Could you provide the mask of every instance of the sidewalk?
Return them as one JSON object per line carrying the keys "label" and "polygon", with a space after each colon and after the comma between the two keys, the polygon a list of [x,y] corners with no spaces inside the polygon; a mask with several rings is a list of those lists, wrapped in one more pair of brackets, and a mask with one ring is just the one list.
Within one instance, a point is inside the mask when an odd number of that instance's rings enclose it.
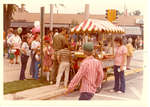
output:
{"label": "sidewalk", "polygon": [[[19,64],[10,64],[8,59],[5,57],[7,56],[3,57],[4,58],[3,61],[3,67],[4,71],[3,69],[4,74],[3,72],[3,78],[4,82],[10,82],[19,80],[20,73],[21,67],[21,62],[19,58]],[[30,73],[29,73],[31,61],[31,58],[29,58],[26,70],[25,74],[26,78],[30,79],[31,77]]]}

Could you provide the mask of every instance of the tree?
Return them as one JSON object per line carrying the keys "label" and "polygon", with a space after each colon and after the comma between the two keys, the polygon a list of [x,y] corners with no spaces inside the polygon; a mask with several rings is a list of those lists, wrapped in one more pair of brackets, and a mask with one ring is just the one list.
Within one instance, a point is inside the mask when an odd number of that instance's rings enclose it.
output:
{"label": "tree", "polygon": [[140,16],[141,12],[140,10],[135,10],[133,13],[133,15],[138,16]]}
{"label": "tree", "polygon": [[10,26],[12,18],[13,20],[13,15],[16,10],[16,5],[14,4],[5,4],[3,5],[4,13],[3,17],[4,19],[4,30],[7,34],[7,30]]}

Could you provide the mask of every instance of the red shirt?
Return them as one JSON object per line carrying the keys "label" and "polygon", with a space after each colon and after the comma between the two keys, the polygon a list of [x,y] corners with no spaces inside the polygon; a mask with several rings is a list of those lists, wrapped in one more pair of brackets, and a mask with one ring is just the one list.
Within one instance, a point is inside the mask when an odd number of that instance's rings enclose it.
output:
{"label": "red shirt", "polygon": [[77,73],[73,79],[71,81],[68,87],[68,91],[69,90],[75,89],[74,88],[80,81],[81,80],[82,82],[80,90],[80,92],[84,92],[95,93],[97,88],[98,87],[99,87],[102,81],[104,76],[103,72],[102,63],[98,60],[96,59],[92,56],[89,57],[83,60],[83,62],[82,62],[80,67]]}

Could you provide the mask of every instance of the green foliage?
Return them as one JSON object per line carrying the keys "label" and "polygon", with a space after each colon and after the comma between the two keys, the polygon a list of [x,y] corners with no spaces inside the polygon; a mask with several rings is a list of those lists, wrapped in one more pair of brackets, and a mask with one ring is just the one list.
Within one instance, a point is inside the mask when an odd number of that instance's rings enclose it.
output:
{"label": "green foliage", "polygon": [[17,6],[14,4],[4,4],[3,6],[4,12],[4,16],[3,14],[4,18],[4,31],[6,32],[10,25],[11,20],[13,19],[13,15],[16,10]]}
{"label": "green foliage", "polygon": [[4,84],[4,94],[7,94],[14,93],[28,89],[39,87],[49,85],[49,83],[45,81],[44,80],[44,79],[37,80],[31,79],[27,79],[29,80],[21,80],[5,83]]}

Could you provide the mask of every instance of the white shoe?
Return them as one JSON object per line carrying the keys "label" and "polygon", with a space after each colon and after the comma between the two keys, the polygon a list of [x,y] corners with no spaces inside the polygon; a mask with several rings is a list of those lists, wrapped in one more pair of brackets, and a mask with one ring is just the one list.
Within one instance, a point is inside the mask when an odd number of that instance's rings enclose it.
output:
{"label": "white shoe", "polygon": [[115,92],[115,90],[113,89],[111,90],[109,91],[111,92]]}
{"label": "white shoe", "polygon": [[117,93],[122,94],[124,92],[121,91],[117,91]]}

